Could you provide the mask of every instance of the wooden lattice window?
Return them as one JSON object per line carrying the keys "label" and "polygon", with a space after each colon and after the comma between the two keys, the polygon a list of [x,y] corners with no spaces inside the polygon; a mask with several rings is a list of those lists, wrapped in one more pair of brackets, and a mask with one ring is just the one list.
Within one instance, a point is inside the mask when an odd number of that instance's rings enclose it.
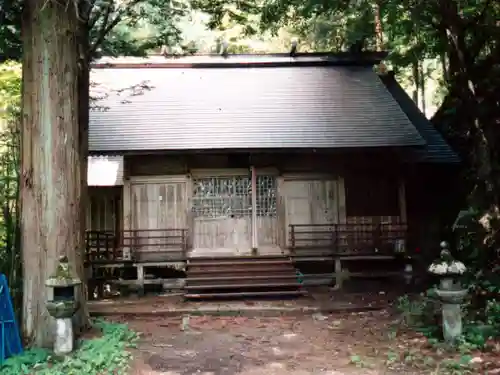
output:
{"label": "wooden lattice window", "polygon": [[[252,213],[252,203],[251,180],[250,176],[230,176],[226,177],[209,177],[197,178],[193,180],[192,211],[195,216],[200,217],[212,218],[229,217],[250,217]],[[256,198],[257,216],[276,217],[276,208],[277,196],[276,177],[267,175],[257,175]]]}
{"label": "wooden lattice window", "polygon": [[196,216],[208,218],[233,217],[240,217],[251,216],[251,181],[249,177],[245,176],[222,176],[220,177],[209,177],[197,178],[193,180],[192,212]]}
{"label": "wooden lattice window", "polygon": [[264,175],[257,176],[256,196],[257,204],[256,203],[257,211],[257,216],[268,217],[276,217],[277,209],[277,187],[276,180],[275,176]]}

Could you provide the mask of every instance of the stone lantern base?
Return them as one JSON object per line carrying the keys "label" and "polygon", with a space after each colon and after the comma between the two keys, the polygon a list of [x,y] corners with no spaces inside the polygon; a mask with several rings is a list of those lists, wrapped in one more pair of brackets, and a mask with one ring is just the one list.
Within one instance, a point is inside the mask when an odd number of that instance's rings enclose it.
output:
{"label": "stone lantern base", "polygon": [[79,303],[76,298],[77,294],[77,286],[81,285],[81,280],[73,274],[70,268],[67,256],[62,256],[59,261],[54,274],[45,281],[45,285],[49,288],[49,299],[45,305],[50,315],[56,319],[56,326],[54,352],[58,355],[63,355],[71,353],[74,345],[74,339],[72,318],[79,308]]}
{"label": "stone lantern base", "polygon": [[79,303],[74,300],[61,300],[57,301],[46,301],[46,307],[50,315],[56,319],[56,325],[54,349],[54,353],[57,355],[65,355],[70,353],[73,351],[74,343],[74,336],[72,318],[79,307]]}
{"label": "stone lantern base", "polygon": [[461,304],[467,294],[467,289],[457,290],[445,290],[437,288],[436,293],[443,304],[442,309],[442,316],[443,336],[446,343],[454,344],[462,334],[462,315]]}
{"label": "stone lantern base", "polygon": [[72,318],[64,318],[62,319],[56,319],[56,331],[54,347],[54,353],[57,355],[66,355],[72,352],[74,347],[74,336]]}
{"label": "stone lantern base", "polygon": [[74,300],[60,300],[56,301],[46,301],[46,307],[50,315],[55,318],[58,319],[72,318],[78,309],[79,305],[78,301]]}

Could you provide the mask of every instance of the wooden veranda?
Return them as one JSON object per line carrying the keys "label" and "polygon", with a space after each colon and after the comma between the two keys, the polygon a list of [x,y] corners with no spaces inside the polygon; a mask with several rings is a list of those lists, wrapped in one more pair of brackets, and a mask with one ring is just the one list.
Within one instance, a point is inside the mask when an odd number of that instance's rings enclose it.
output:
{"label": "wooden veranda", "polygon": [[[265,255],[203,258],[192,256],[188,228],[183,228],[156,230],[98,231],[87,231],[87,245],[86,260],[92,287],[102,289],[102,284],[106,283],[133,286],[143,290],[145,285],[175,285],[180,291],[184,290],[186,279],[185,272],[189,262],[208,260],[209,275],[202,274],[202,265],[198,265],[196,275],[214,280],[229,281],[234,282],[227,289],[235,289],[241,280],[259,280],[262,288],[275,286],[276,282],[269,274],[272,270],[267,267],[270,263],[274,264],[280,257]],[[375,272],[371,268],[361,271],[350,271],[350,264],[357,261],[391,261],[405,251],[405,247],[408,242],[408,226],[403,223],[396,224],[376,223],[378,224],[289,225],[288,232],[290,245],[282,250],[282,259],[290,261],[296,269],[301,269],[304,264],[321,265],[321,271],[305,273],[300,277],[307,279],[312,277],[328,280],[327,284],[334,284],[336,288],[341,288],[344,280],[353,277],[386,277],[398,275],[402,270]],[[145,270],[153,268],[173,268],[181,273],[174,279],[157,275],[151,275]],[[259,274],[248,268],[253,261],[253,270],[260,265],[266,266],[267,273]],[[123,269],[136,269],[135,273],[123,275]],[[241,274],[233,272],[235,267],[240,270]],[[233,267],[229,276],[227,267]],[[327,264],[328,273],[323,271]]]}

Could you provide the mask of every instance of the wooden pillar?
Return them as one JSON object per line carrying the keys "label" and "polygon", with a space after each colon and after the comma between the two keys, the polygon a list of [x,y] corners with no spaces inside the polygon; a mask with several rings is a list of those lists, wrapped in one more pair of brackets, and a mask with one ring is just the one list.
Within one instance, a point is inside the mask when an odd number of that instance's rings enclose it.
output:
{"label": "wooden pillar", "polygon": [[406,196],[405,181],[401,180],[399,184],[398,195],[399,204],[400,210],[400,214],[401,222],[407,224],[407,213],[406,200]]}
{"label": "wooden pillar", "polygon": [[288,247],[288,230],[286,216],[286,211],[284,193],[284,180],[282,176],[277,176],[277,213],[278,235],[278,244],[282,250],[283,254],[284,249]]}
{"label": "wooden pillar", "polygon": [[[333,251],[338,251],[339,237],[339,232],[338,230],[339,224],[347,224],[346,198],[345,179],[343,176],[338,176],[337,181],[337,186],[338,214],[338,218],[334,236],[335,236],[336,245]],[[337,257],[334,262],[335,284],[334,290],[338,290],[342,289],[344,278],[344,272],[342,268],[342,264],[341,259]],[[344,239],[339,240],[344,242]]]}
{"label": "wooden pillar", "polygon": [[123,202],[122,200],[123,205],[122,210],[123,210],[122,215],[123,224],[122,226],[123,230],[130,230],[131,226],[131,187],[130,180],[126,180],[125,182],[124,180],[123,191]]}
{"label": "wooden pillar", "polygon": [[337,190],[338,188],[337,194],[338,204],[337,202],[338,218],[337,223],[340,224],[346,224],[347,220],[346,213],[346,197],[345,184],[345,180],[344,178],[339,176],[337,180]]}
{"label": "wooden pillar", "polygon": [[137,268],[137,276],[138,294],[139,296],[143,296],[145,292],[144,288],[145,282],[144,283],[145,277],[144,266],[142,265],[138,265]]}
{"label": "wooden pillar", "polygon": [[334,270],[335,278],[336,282],[335,283],[334,290],[340,290],[342,287],[342,281],[343,283],[342,276],[342,268],[341,261],[339,258],[335,258],[335,261],[334,266],[335,266]]}
{"label": "wooden pillar", "polygon": [[193,186],[192,177],[189,173],[186,178],[186,182],[185,201],[186,203],[185,208],[186,222],[185,224],[187,231],[185,232],[186,236],[186,257],[190,256],[190,250],[192,250],[194,246],[195,230],[194,232],[195,224],[195,219],[194,214],[192,209],[193,197]]}
{"label": "wooden pillar", "polygon": [[251,166],[250,168],[251,172],[251,189],[252,211],[251,225],[252,229],[252,252],[256,252],[258,247],[257,226],[257,177],[255,167]]}
{"label": "wooden pillar", "polygon": [[123,230],[120,234],[121,238],[119,240],[122,246],[123,250],[123,259],[130,260],[132,256],[130,246],[130,240],[127,241],[127,245],[123,243],[123,236],[125,235],[128,237],[130,237],[129,233],[125,232],[131,229],[131,188],[130,179],[125,179],[123,187],[123,208],[122,212],[123,226]]}

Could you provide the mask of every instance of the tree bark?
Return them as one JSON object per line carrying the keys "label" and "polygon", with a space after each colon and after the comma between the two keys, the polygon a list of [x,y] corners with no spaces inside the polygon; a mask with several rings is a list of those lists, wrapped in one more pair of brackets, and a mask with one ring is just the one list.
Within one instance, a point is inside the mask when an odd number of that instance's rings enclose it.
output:
{"label": "tree bark", "polygon": [[[81,157],[80,166],[80,183],[81,189],[80,202],[81,206],[80,211],[80,219],[81,247],[80,260],[77,265],[79,268],[79,275],[87,276],[85,272],[83,261],[85,258],[85,235],[87,227],[86,218],[86,210],[88,199],[88,185],[87,181],[88,161],[88,135],[89,119],[90,97],[89,89],[90,85],[90,52],[88,36],[89,34],[87,24],[83,23],[80,28],[79,39],[79,52],[78,65],[79,71],[78,84],[79,102],[78,115],[79,149]],[[89,324],[89,315],[85,304],[83,303],[76,320],[78,327],[75,331],[78,333],[86,328]],[[87,279],[81,292],[81,300],[85,302],[87,295]]]}
{"label": "tree bark", "polygon": [[418,60],[415,60],[412,65],[412,70],[413,80],[415,85],[415,89],[413,92],[413,100],[418,107],[419,105],[419,95],[420,91],[419,86],[421,82],[419,74],[420,73],[418,67]]}
{"label": "tree bark", "polygon": [[420,89],[421,105],[421,109],[424,114],[426,114],[426,97],[425,93],[426,87],[425,83],[426,77],[425,71],[424,60],[418,62],[419,75],[420,83]]}
{"label": "tree bark", "polygon": [[[59,256],[67,255],[73,268],[83,280],[84,226],[82,219],[83,206],[82,197],[82,182],[86,158],[82,145],[79,124],[80,73],[78,61],[78,39],[80,24],[72,2],[67,5],[62,2],[41,0],[27,0],[24,5],[23,26],[23,114],[22,124],[21,199],[22,208],[21,241],[23,257],[24,286],[23,295],[23,328],[28,340],[37,347],[50,347],[53,343],[53,321],[44,306],[48,296],[44,281],[54,272]],[[81,324],[87,324],[86,313],[80,320]],[[84,293],[80,293],[81,302],[85,305]]]}
{"label": "tree bark", "polygon": [[383,36],[383,29],[382,27],[380,3],[378,0],[374,5],[374,15],[375,31],[376,47],[376,51],[381,51],[384,49]]}

